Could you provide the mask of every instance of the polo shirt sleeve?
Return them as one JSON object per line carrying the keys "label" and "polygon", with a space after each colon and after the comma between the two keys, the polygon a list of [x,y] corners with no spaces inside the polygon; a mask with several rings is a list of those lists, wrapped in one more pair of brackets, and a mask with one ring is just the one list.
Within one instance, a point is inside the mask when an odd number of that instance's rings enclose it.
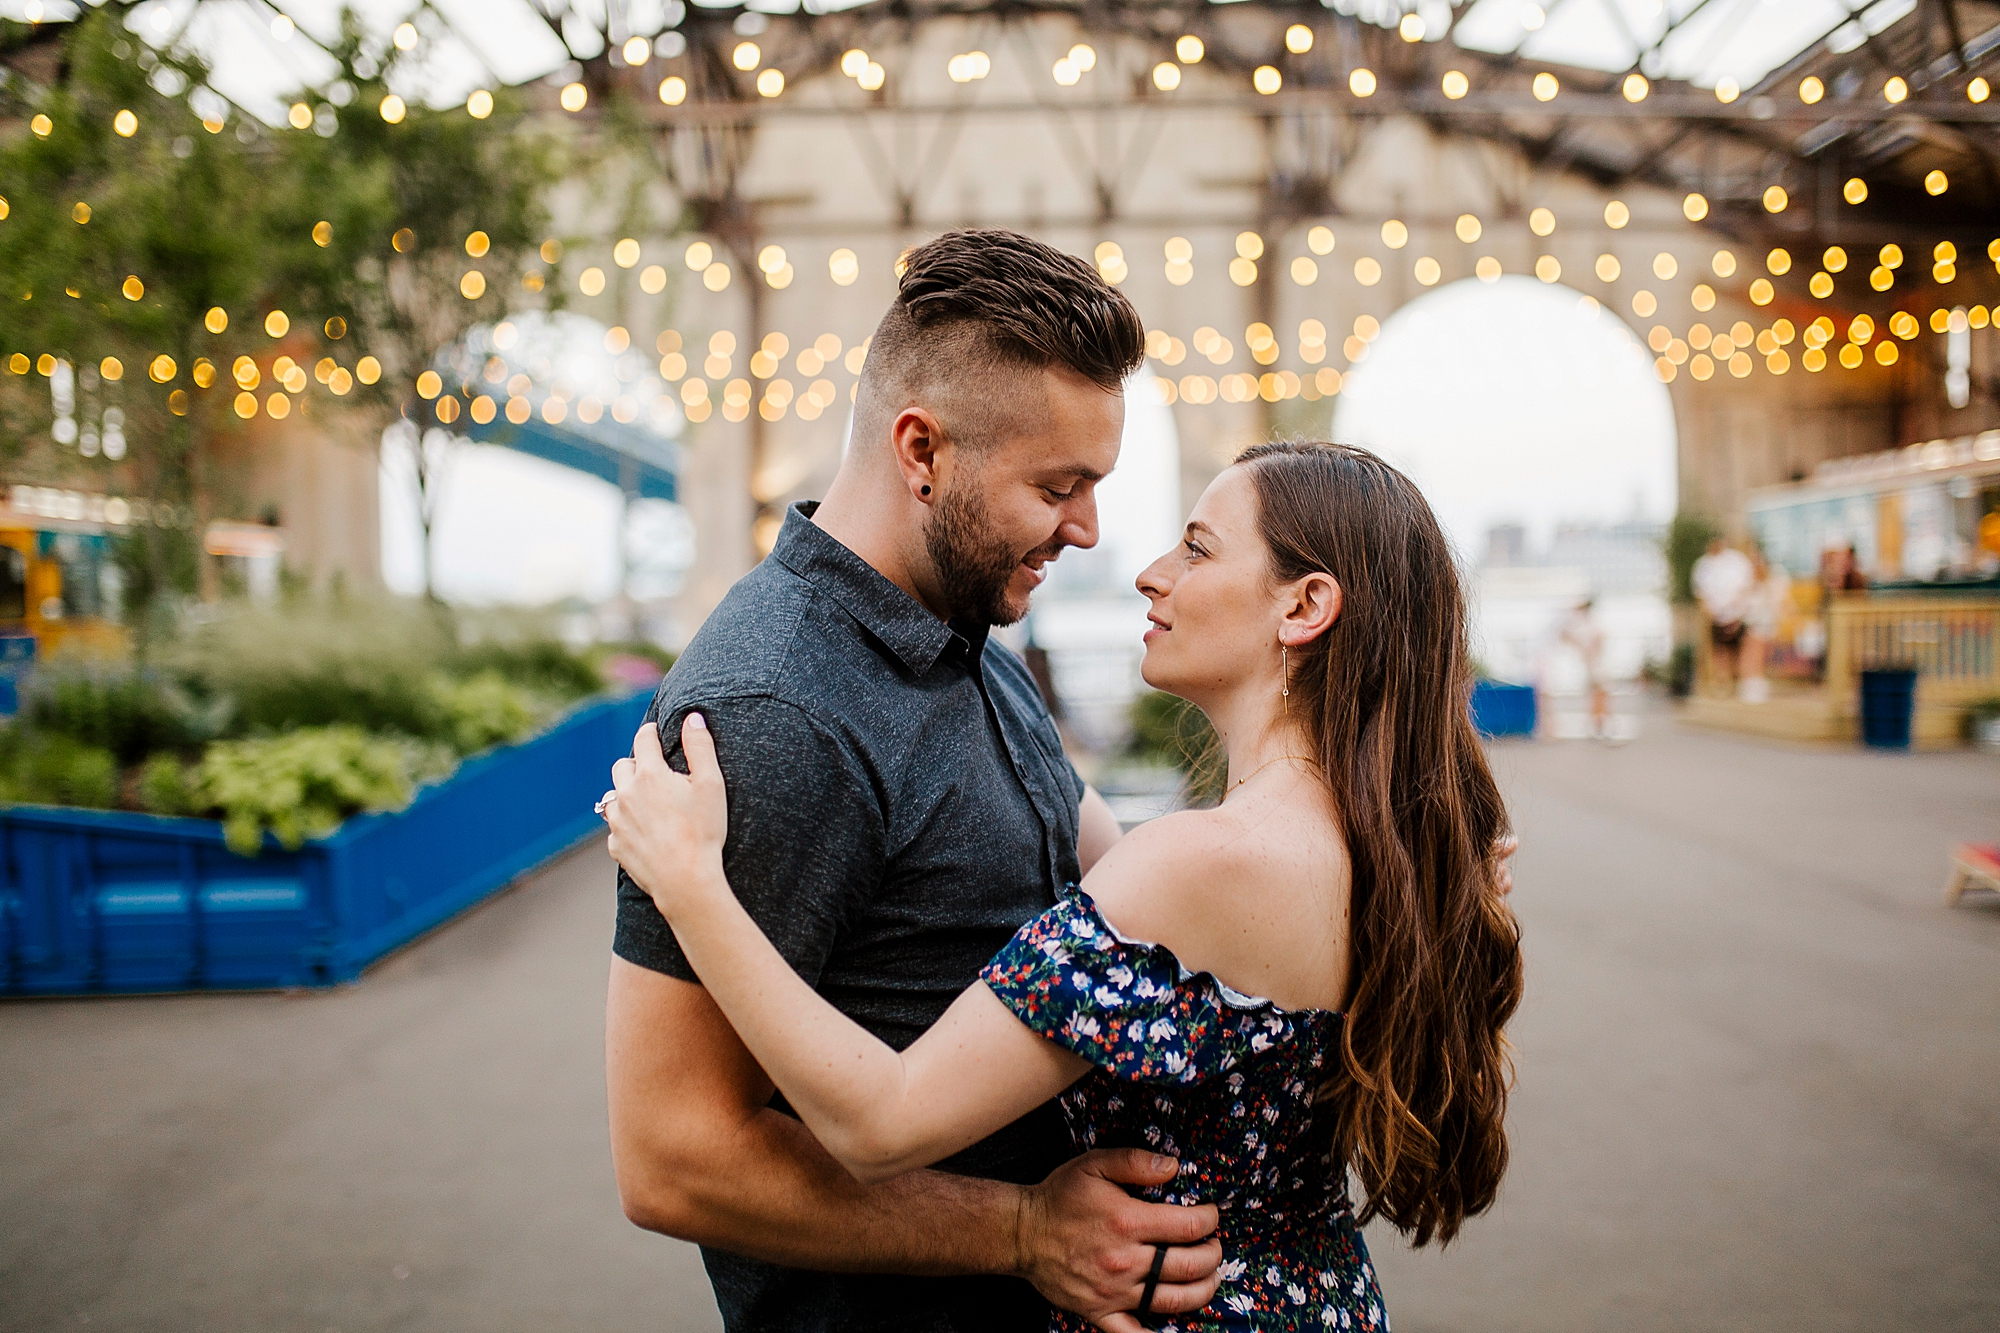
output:
{"label": "polo shirt sleeve", "polygon": [[[678,736],[685,713],[697,707],[708,719],[728,791],[729,830],[722,860],[728,881],[745,908],[795,970],[809,983],[817,982],[847,908],[856,895],[883,881],[887,827],[875,782],[854,749],[796,706],[767,696],[712,702],[680,701],[657,717],[671,765],[685,772]],[[684,980],[698,981],[671,929],[647,894],[620,870],[614,953],[631,963]]]}

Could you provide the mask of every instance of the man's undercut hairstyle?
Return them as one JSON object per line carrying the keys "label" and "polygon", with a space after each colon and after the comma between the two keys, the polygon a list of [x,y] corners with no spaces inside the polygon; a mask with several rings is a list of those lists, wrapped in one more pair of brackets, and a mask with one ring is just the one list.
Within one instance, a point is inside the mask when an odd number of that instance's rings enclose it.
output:
{"label": "man's undercut hairstyle", "polygon": [[897,297],[875,331],[868,350],[861,388],[861,417],[873,431],[886,431],[890,422],[874,418],[914,402],[933,410],[957,443],[973,448],[989,442],[1041,409],[1041,399],[1022,385],[1023,373],[1061,368],[1087,379],[1107,392],[1116,392],[1144,358],[1144,327],[1127,296],[1103,280],[1088,262],[1005,228],[950,231],[908,252]]}

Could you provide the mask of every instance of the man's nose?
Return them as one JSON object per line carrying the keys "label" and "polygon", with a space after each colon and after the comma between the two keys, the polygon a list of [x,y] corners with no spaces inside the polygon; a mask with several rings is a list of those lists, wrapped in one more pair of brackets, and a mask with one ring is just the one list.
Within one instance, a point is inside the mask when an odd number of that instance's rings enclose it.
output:
{"label": "man's nose", "polygon": [[1063,519],[1058,529],[1058,536],[1068,545],[1084,549],[1094,548],[1099,539],[1099,526],[1094,494],[1071,501],[1065,508]]}

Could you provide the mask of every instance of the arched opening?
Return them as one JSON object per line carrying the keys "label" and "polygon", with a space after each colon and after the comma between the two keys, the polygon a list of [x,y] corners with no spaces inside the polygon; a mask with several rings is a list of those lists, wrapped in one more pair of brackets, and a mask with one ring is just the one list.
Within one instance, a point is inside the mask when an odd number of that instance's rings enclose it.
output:
{"label": "arched opening", "polygon": [[1677,435],[1670,396],[1653,371],[1651,356],[1620,317],[1567,287],[1509,275],[1491,283],[1468,279],[1426,294],[1391,315],[1334,402],[1334,438],[1376,450],[1420,485],[1462,557],[1473,594],[1474,650],[1491,675],[1566,690],[1581,686],[1582,662],[1560,642],[1560,622],[1588,596],[1605,637],[1603,671],[1612,678],[1630,678],[1670,650],[1670,624],[1658,530],[1673,514],[1677,492]]}

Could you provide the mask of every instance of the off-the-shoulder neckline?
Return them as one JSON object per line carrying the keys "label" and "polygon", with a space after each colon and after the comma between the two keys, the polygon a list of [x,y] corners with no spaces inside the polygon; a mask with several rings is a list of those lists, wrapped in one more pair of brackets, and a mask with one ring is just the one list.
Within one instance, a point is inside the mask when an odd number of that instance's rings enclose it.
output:
{"label": "off-the-shoulder neckline", "polygon": [[1064,893],[1084,908],[1111,937],[1127,947],[1160,955],[1172,963],[1178,980],[1184,983],[1190,981],[1207,982],[1227,1007],[1244,1012],[1268,1011],[1281,1017],[1304,1018],[1326,1015],[1339,1018],[1344,1011],[1317,1007],[1288,1008],[1270,999],[1236,990],[1210,971],[1189,969],[1169,945],[1128,936],[1106,917],[1093,897],[1075,881],[1064,884]]}

